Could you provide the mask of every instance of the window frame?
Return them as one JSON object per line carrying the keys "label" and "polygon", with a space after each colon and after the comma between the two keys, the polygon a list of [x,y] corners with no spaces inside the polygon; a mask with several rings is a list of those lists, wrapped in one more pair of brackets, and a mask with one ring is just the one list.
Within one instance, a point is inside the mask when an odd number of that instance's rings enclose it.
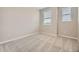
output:
{"label": "window frame", "polygon": [[[69,22],[72,21],[72,7],[62,7],[62,22]],[[67,11],[64,8],[70,8],[70,10],[68,11],[69,13],[66,12],[64,13],[64,11]],[[70,17],[70,18],[67,18],[67,17]],[[64,11],[63,10],[64,9]],[[66,17],[66,18],[65,18]]]}
{"label": "window frame", "polygon": [[[51,25],[52,24],[52,11],[51,8],[48,7],[47,8],[44,8],[41,10],[42,22],[43,25]],[[44,18],[44,12],[46,12],[47,11],[49,12],[50,11],[51,14],[50,14],[50,17],[49,16]],[[45,23],[45,19],[50,19],[50,21],[48,23]],[[48,10],[50,10],[48,11]]]}

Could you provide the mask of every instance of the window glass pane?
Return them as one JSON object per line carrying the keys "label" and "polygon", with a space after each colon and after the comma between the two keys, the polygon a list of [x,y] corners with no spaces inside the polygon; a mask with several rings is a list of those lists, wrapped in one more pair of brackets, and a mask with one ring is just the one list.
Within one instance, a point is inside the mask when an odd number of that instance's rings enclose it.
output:
{"label": "window glass pane", "polygon": [[51,17],[51,10],[49,8],[48,10],[44,10],[44,14],[43,12],[44,18],[46,18]]}
{"label": "window glass pane", "polygon": [[71,15],[64,15],[63,17],[63,21],[71,21]]}
{"label": "window glass pane", "polygon": [[44,25],[49,25],[51,23],[51,19],[50,18],[48,19],[44,19]]}
{"label": "window glass pane", "polygon": [[62,7],[63,14],[71,14],[71,7],[64,7],[63,9]]}

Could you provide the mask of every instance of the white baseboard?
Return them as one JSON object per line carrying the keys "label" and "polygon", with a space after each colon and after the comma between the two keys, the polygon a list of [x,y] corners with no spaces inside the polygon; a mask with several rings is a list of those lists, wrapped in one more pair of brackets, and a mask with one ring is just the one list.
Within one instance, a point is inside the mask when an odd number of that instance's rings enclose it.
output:
{"label": "white baseboard", "polygon": [[[79,41],[79,39],[75,37],[73,37],[62,35],[57,35],[61,37],[72,38],[70,39],[75,39]],[[43,32],[40,33],[51,36],[57,37],[58,36],[55,34]]]}
{"label": "white baseboard", "polygon": [[[12,41],[19,40],[25,37],[27,37],[38,34],[40,32],[36,32],[36,33],[24,34],[26,35],[21,36],[11,39],[10,39],[6,41],[0,42],[0,44],[4,44]],[[40,33],[51,36],[57,37],[57,35],[55,34],[43,32]],[[79,41],[78,38],[66,36],[65,35],[61,35],[61,37],[72,38],[70,39],[75,39]]]}
{"label": "white baseboard", "polygon": [[40,32],[43,34],[56,37],[58,36],[55,34],[44,32]]}
{"label": "white baseboard", "polygon": [[74,37],[67,36],[63,35],[59,35],[59,36],[69,38],[78,40],[78,38]]}
{"label": "white baseboard", "polygon": [[10,39],[6,41],[0,42],[0,44],[4,44],[12,41],[19,40],[25,37],[28,37],[39,33],[37,32],[35,33],[26,34],[22,36],[21,36],[11,39]]}
{"label": "white baseboard", "polygon": [[77,38],[78,40],[79,43],[79,37]]}

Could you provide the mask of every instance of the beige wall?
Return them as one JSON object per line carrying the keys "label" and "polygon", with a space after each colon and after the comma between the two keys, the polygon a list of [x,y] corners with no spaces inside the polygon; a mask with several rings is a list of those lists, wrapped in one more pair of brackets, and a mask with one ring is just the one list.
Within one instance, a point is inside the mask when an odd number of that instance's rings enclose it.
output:
{"label": "beige wall", "polygon": [[2,9],[0,7],[0,41],[1,41],[3,37],[2,38],[3,34],[2,32],[3,28],[2,30],[3,26],[3,21],[2,17],[3,19],[2,14]]}
{"label": "beige wall", "polygon": [[78,30],[77,23],[78,25],[77,21],[78,23],[77,18],[78,15],[77,8],[72,8],[72,21],[66,22],[62,22],[61,13],[61,8],[59,8],[59,19],[58,17],[59,21],[58,24],[59,22],[59,29],[58,27],[59,31],[59,35],[70,36],[68,37],[73,37],[77,38],[77,31]]}
{"label": "beige wall", "polygon": [[[50,35],[55,35],[56,37],[57,33],[57,9],[58,8],[55,7],[51,8],[52,14],[52,24],[50,25],[43,25],[42,21],[43,23],[43,19],[40,19],[40,32],[42,32],[46,33]],[[39,14],[41,15],[41,13]],[[39,17],[41,18],[43,17]],[[41,11],[42,11],[42,10],[41,9]]]}
{"label": "beige wall", "polygon": [[79,37],[79,7],[78,9],[78,39]]}
{"label": "beige wall", "polygon": [[35,8],[13,8],[9,7],[11,8],[8,7],[6,8],[0,8],[0,42],[5,41],[10,39],[15,38],[19,36],[23,36],[22,35],[34,32],[37,32],[38,31],[38,27],[39,23],[38,24],[39,20],[39,13],[37,9]]}

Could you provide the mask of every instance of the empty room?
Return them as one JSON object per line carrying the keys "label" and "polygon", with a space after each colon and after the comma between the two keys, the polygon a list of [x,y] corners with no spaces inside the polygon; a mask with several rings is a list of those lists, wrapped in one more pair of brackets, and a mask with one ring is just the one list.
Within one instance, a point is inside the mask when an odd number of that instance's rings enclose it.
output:
{"label": "empty room", "polygon": [[79,8],[77,7],[0,7],[0,52],[78,52],[79,50],[79,17],[78,19],[79,15]]}

